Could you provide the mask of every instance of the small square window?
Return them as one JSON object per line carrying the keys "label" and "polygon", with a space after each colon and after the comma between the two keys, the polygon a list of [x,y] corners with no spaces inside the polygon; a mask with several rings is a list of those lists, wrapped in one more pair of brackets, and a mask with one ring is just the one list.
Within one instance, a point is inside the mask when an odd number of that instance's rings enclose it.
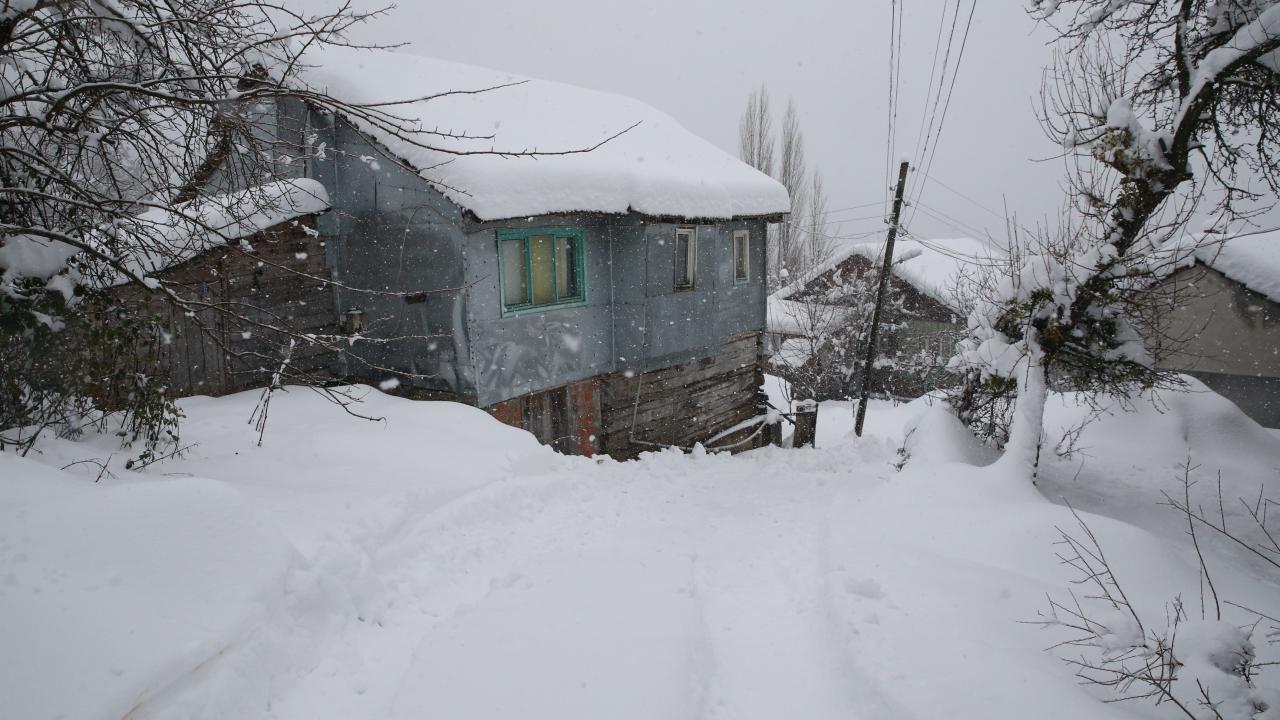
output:
{"label": "small square window", "polygon": [[738,230],[733,233],[734,283],[739,284],[748,282],[750,274],[750,234],[748,230]]}
{"label": "small square window", "polygon": [[694,228],[677,228],[675,242],[675,273],[674,288],[679,289],[691,289],[695,286],[696,268],[696,234]]}

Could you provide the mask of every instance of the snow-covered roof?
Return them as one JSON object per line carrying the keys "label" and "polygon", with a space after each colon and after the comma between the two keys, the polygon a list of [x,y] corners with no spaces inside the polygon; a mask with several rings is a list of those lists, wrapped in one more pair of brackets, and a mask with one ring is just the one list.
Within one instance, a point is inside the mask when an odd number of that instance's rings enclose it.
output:
{"label": "snow-covered roof", "polygon": [[[631,98],[493,70],[395,52],[330,46],[307,51],[300,81],[349,104],[370,104],[418,98],[410,103],[383,108],[397,116],[418,120],[415,131],[405,135],[361,116],[347,119],[441,190],[449,199],[485,220],[574,211],[622,213],[632,210],[649,215],[707,219],[780,214],[789,211],[789,196],[780,184],[682,127],[675,119]],[[554,152],[589,148],[625,130],[623,134],[586,153],[509,158],[491,154],[455,155],[441,150],[460,152],[497,150]],[[444,136],[433,131],[491,137],[468,139]]]}
{"label": "snow-covered roof", "polygon": [[[273,182],[230,193],[205,197],[171,209],[151,209],[139,215],[137,224],[138,250],[125,260],[131,270],[143,275],[154,273],[192,258],[208,249],[250,236],[285,222],[307,215],[325,212],[330,206],[328,195],[322,184],[315,180],[302,178]],[[127,281],[119,277],[118,283]]]}
{"label": "snow-covered roof", "polygon": [[1280,241],[1280,230],[1270,230],[1224,238],[1218,235],[1187,236],[1176,240],[1166,247],[1167,251],[1175,253],[1172,261],[1173,267],[1186,267],[1198,261],[1274,302],[1280,302]]}
{"label": "snow-covered roof", "polygon": [[770,332],[784,335],[803,336],[813,336],[822,335],[842,325],[846,317],[852,312],[851,308],[838,305],[826,305],[818,306],[782,297],[780,291],[767,297],[767,325]]}
{"label": "snow-covered roof", "polygon": [[[996,250],[980,239],[958,238],[930,240],[898,239],[895,244],[893,274],[909,283],[919,291],[953,309],[961,309],[955,294],[957,281],[975,266],[988,260]],[[869,242],[837,241],[829,258],[775,293],[779,299],[788,299],[818,277],[857,255],[876,263],[880,261],[884,248],[883,241]]]}
{"label": "snow-covered roof", "polygon": [[[111,232],[130,236],[118,260],[133,273],[145,276],[189,259],[210,248],[248,237],[266,229],[302,216],[322,212],[330,208],[327,193],[319,182],[307,178],[273,182],[235,192],[204,197],[169,209],[154,208],[122,221]],[[20,277],[47,279],[70,294],[70,285],[56,277],[81,250],[62,242],[34,236],[8,237],[0,248],[0,292]],[[122,274],[116,274],[106,284],[117,285],[130,281]]]}

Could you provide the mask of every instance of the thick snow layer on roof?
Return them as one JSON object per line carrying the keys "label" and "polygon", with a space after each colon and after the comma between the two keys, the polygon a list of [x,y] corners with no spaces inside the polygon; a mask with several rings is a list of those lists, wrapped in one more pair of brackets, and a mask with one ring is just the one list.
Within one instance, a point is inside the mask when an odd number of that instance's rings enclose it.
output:
{"label": "thick snow layer on roof", "polygon": [[770,332],[791,336],[822,337],[832,333],[844,324],[852,309],[844,306],[836,305],[825,305],[819,306],[782,297],[780,292],[769,296],[767,303],[767,324]]}
{"label": "thick snow layer on roof", "polygon": [[[895,244],[893,273],[896,277],[904,280],[923,293],[954,309],[959,309],[955,291],[958,280],[974,271],[978,266],[986,262],[998,251],[980,240],[969,238],[926,240],[900,239]],[[869,242],[837,241],[829,258],[802,277],[775,293],[780,299],[787,299],[817,277],[839,265],[854,255],[860,255],[875,263],[879,263],[884,247],[883,241]]]}
{"label": "thick snow layer on roof", "polygon": [[[154,208],[120,222],[112,232],[129,238],[117,259],[132,272],[144,276],[187,260],[212,247],[248,237],[276,225],[305,215],[323,212],[329,208],[328,194],[320,183],[309,178],[273,182],[235,192],[205,197],[170,209]],[[8,237],[0,247],[0,291],[7,291],[18,278],[40,278],[58,284],[69,292],[70,288],[55,278],[81,250],[60,241],[31,236]],[[120,272],[108,284],[122,284],[132,279]]]}
{"label": "thick snow layer on roof", "polygon": [[1184,267],[1198,261],[1275,302],[1280,302],[1280,251],[1280,229],[1263,232],[1240,235],[1224,239],[1220,236],[1206,235],[1197,239],[1183,238],[1171,244],[1167,250],[1176,254],[1173,260],[1174,267]]}
{"label": "thick snow layer on roof", "polygon": [[[956,310],[958,303],[955,294],[957,282],[963,277],[973,273],[977,266],[992,258],[993,248],[981,240],[970,238],[951,238],[931,240],[899,240],[895,245],[894,275],[908,282],[919,291]],[[856,253],[877,263],[883,252],[883,243],[860,243],[847,247],[845,257]]]}
{"label": "thick snow layer on roof", "polygon": [[[203,198],[170,210],[156,208],[138,215],[137,231],[140,238],[138,250],[125,259],[127,267],[138,274],[147,275],[188,260],[213,247],[249,237],[259,232],[302,216],[323,212],[330,207],[328,195],[322,184],[312,179],[293,179],[274,182],[231,193]],[[126,282],[127,278],[119,277],[116,283]]]}
{"label": "thick snow layer on roof", "polygon": [[[416,170],[454,202],[486,220],[571,211],[622,213],[632,210],[651,215],[690,218],[723,218],[784,213],[790,208],[787,193],[780,184],[695,135],[667,115],[627,97],[450,62],[382,50],[324,47],[307,52],[301,82],[349,104],[368,104],[422,98],[385,109],[399,117],[416,120],[413,133],[398,133],[357,113],[347,119]],[[624,130],[623,134],[586,153],[524,157],[448,154],[491,150],[555,152],[590,148]],[[445,137],[432,131],[486,137],[471,140]],[[460,93],[495,88],[475,95]]]}

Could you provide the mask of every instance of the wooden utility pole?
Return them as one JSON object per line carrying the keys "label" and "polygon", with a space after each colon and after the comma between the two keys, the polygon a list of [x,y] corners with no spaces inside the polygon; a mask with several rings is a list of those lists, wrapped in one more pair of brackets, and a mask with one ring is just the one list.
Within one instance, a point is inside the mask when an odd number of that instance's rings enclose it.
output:
{"label": "wooden utility pole", "polygon": [[861,437],[869,398],[872,367],[875,360],[881,317],[889,286],[895,241],[898,232],[906,179],[909,168],[909,162],[904,160],[900,166],[898,180],[880,273],[877,297],[871,320],[862,380],[859,404],[856,412],[855,431],[856,436]]}

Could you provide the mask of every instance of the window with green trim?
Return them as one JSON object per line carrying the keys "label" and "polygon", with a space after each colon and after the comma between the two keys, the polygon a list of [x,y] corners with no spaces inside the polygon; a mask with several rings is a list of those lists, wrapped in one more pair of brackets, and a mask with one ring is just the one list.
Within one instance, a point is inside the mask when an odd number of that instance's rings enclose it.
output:
{"label": "window with green trim", "polygon": [[501,294],[503,313],[535,308],[578,303],[585,301],[585,288],[583,268],[584,250],[584,238],[581,230],[574,228],[542,228],[523,230],[499,230],[498,235]]}

